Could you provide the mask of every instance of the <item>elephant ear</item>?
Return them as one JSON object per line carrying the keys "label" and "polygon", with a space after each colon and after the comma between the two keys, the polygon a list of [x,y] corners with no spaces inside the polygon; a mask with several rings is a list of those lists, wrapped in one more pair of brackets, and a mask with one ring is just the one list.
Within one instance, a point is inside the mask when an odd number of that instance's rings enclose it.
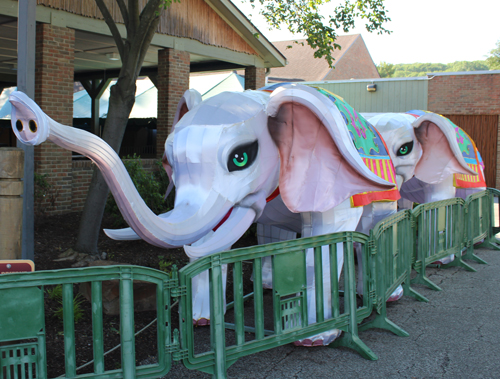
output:
{"label": "elephant ear", "polygon": [[173,132],[173,130],[178,121],[190,110],[192,109],[202,101],[201,94],[197,90],[193,89],[188,89],[190,90],[186,90],[183,96],[177,105],[177,109],[175,114],[171,132]]}
{"label": "elephant ear", "polygon": [[432,184],[439,183],[452,174],[477,175],[475,171],[468,166],[464,158],[467,149],[473,149],[472,145],[469,147],[460,142],[460,129],[456,126],[448,119],[440,115],[433,113],[425,113],[413,122],[413,126],[415,130],[415,135],[422,147],[422,156],[415,169],[415,177],[424,182]]}
{"label": "elephant ear", "polygon": [[201,94],[197,90],[193,89],[188,89],[184,94],[178,104],[170,134],[165,143],[165,151],[162,158],[162,164],[169,178],[169,185],[166,192],[165,199],[169,194],[173,188],[173,170],[168,160],[167,153],[167,144],[169,144],[169,138],[172,142],[175,126],[178,122],[188,111],[192,109],[202,101]]}
{"label": "elephant ear", "polygon": [[294,212],[324,212],[336,206],[353,195],[369,191],[381,191],[391,189],[394,185],[377,176],[367,168],[355,147],[343,117],[331,99],[315,89],[300,85],[288,85],[277,89],[272,94],[267,107],[269,131],[279,151],[280,157],[280,172],[279,183],[281,196],[287,207]]}

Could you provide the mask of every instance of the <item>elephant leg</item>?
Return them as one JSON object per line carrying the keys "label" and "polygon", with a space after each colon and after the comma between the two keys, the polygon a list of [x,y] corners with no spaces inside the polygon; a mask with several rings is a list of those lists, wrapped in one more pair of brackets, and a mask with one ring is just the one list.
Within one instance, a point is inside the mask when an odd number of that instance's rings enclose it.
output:
{"label": "elephant leg", "polygon": [[[209,273],[207,269],[196,276],[192,280],[192,299],[193,321],[193,325],[200,326],[209,325],[210,321],[210,296]],[[226,306],[226,298],[225,300],[227,277],[227,264],[221,265],[222,271],[223,288],[224,298],[224,313]],[[199,241],[198,241],[192,245],[196,246],[202,243],[207,239],[208,239],[213,231]],[[192,262],[197,259],[191,259]]]}
{"label": "elephant leg", "polygon": [[397,201],[399,211],[400,210],[404,210],[408,209],[412,210],[414,202],[408,199],[402,198]]}
{"label": "elephant leg", "polygon": [[[257,223],[257,237],[259,245],[289,240],[296,239],[297,233],[283,229],[273,225],[268,225]],[[262,258],[262,278],[263,288],[270,289],[272,288],[272,256]],[[253,282],[253,273],[251,279]]]}
{"label": "elephant leg", "polygon": [[[364,207],[362,216],[356,230],[365,234],[369,234],[371,229],[380,221],[396,213],[398,204],[395,202],[374,202]],[[357,256],[358,267],[357,288],[358,295],[364,293],[363,284],[363,266],[361,245],[357,244],[356,243],[355,248]],[[403,288],[400,284],[394,291],[389,298],[388,301],[395,301],[400,299],[403,294]]]}
{"label": "elephant leg", "polygon": [[[426,203],[439,201],[454,198],[456,195],[456,189],[453,183],[453,175],[449,175],[446,179],[439,183],[426,185],[424,189]],[[443,265],[450,263],[454,260],[455,256],[452,254],[432,263]],[[452,238],[454,236],[449,236]]]}
{"label": "elephant leg", "polygon": [[[295,239],[297,235],[301,230],[302,222],[300,214],[291,212],[283,202],[280,194],[277,197],[269,202],[264,209],[263,213],[257,221],[257,237],[259,245]],[[268,289],[272,288],[272,257],[266,257],[262,259],[262,273],[263,287]],[[251,279],[253,282],[253,273]]]}
{"label": "elephant leg", "polygon": [[[326,212],[321,213],[317,212],[308,212],[302,214],[303,225],[302,236],[307,237],[337,232],[348,231],[355,230],[362,213],[362,208],[351,208],[350,203],[350,198],[334,208]],[[316,323],[315,277],[314,274],[314,254],[313,249],[309,249],[306,254],[307,297],[308,317],[309,324]],[[327,319],[332,317],[331,306],[331,294],[330,271],[329,250],[329,246],[322,246],[322,259],[324,304],[324,317]],[[294,344],[298,346],[325,346],[331,343],[340,335],[341,331],[336,329],[321,333],[302,340],[296,341]],[[339,278],[342,269],[344,258],[342,243],[337,245],[337,264]]]}

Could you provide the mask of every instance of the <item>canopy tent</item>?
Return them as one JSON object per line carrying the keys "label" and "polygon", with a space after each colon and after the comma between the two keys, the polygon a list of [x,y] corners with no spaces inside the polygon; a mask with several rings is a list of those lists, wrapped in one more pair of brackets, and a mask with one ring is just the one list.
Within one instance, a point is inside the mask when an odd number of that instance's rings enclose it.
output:
{"label": "canopy tent", "polygon": [[[195,89],[202,94],[202,98],[205,99],[224,91],[236,91],[240,92],[244,91],[244,78],[235,72],[201,76],[192,76],[190,79],[190,87]],[[137,81],[136,100],[129,118],[157,118],[157,89],[149,78],[144,78]],[[91,118],[91,98],[84,89],[73,94],[73,118]],[[11,87],[3,90],[0,96],[0,119],[10,119],[11,106],[8,100],[9,94],[17,88]],[[110,92],[110,87],[117,81],[113,81],[104,92],[100,100],[100,118],[106,118],[108,107]]]}

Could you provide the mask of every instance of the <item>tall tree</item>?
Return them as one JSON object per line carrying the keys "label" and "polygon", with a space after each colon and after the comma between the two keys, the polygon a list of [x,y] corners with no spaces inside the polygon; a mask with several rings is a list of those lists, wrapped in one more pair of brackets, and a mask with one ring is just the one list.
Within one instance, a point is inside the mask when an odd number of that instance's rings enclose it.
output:
{"label": "tall tree", "polygon": [[[136,82],[146,54],[157,28],[160,18],[160,8],[170,5],[171,0],[149,0],[141,10],[138,0],[116,0],[123,18],[126,29],[126,39],[122,38],[115,22],[104,0],[95,0],[111,32],[119,52],[122,64],[117,82],[110,88],[109,107],[102,137],[115,151],[119,151],[129,116],[135,102]],[[85,205],[82,215],[75,250],[89,254],[98,254],[97,242],[106,200],[109,190],[102,175],[99,170],[95,169],[93,175]]]}
{"label": "tall tree", "polygon": [[[116,0],[126,28],[126,38],[122,38],[107,6],[108,0],[95,0],[115,40],[122,62],[122,66],[116,84],[111,87],[108,112],[102,137],[115,151],[119,151],[129,116],[135,101],[136,81],[140,72],[146,53],[159,23],[161,10],[171,5],[172,0],[148,0],[141,10],[138,0]],[[353,28],[357,19],[364,20],[367,31],[388,32],[382,25],[389,20],[382,0],[339,0],[340,4],[335,7],[331,15],[324,17],[321,7],[330,0],[249,0],[253,3],[257,1],[263,6],[261,13],[272,27],[279,28],[284,25],[292,32],[306,35],[308,44],[315,49],[315,57],[325,57],[331,66],[333,63],[332,52],[341,47],[335,43],[338,28],[347,33]],[[81,220],[77,242],[74,248],[81,253],[98,254],[97,245],[99,231],[107,196],[109,191],[102,175],[95,169]]]}
{"label": "tall tree", "polygon": [[492,49],[489,56],[486,60],[487,63],[490,70],[499,70],[500,68],[500,39],[496,44],[496,48]]}

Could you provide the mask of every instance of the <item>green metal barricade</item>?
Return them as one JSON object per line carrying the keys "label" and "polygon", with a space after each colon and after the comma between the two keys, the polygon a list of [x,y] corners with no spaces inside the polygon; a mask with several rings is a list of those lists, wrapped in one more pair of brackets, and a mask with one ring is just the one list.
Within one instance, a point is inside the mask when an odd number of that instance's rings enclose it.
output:
{"label": "green metal barricade", "polygon": [[415,208],[412,212],[416,226],[413,230],[415,235],[416,247],[416,251],[413,266],[418,275],[411,281],[414,283],[423,284],[435,290],[441,290],[441,288],[428,279],[426,275],[426,266],[435,262],[452,254],[455,255],[454,261],[444,266],[459,266],[471,271],[477,271],[462,260],[462,250],[465,245],[464,240],[465,231],[464,200],[460,198],[454,198],[430,203],[422,204]]}
{"label": "green metal barricade", "polygon": [[[367,359],[378,358],[361,340],[357,332],[374,327],[387,329],[401,336],[408,334],[387,318],[386,301],[400,284],[406,294],[423,301],[428,301],[410,287],[410,276],[412,267],[418,272],[412,283],[419,283],[440,289],[425,276],[426,266],[453,253],[456,259],[451,264],[474,270],[462,261],[462,257],[482,261],[473,254],[474,244],[482,240],[489,246],[500,248],[495,236],[500,230],[494,223],[500,190],[490,189],[468,197],[466,202],[458,198],[420,205],[412,211],[402,211],[378,223],[368,236],[355,232],[344,232],[221,252],[200,259],[171,274],[143,267],[116,266],[48,271],[0,276],[0,379],[23,378],[47,378],[47,369],[44,291],[46,286],[62,284],[65,374],[66,378],[158,378],[170,370],[172,361],[182,361],[186,367],[210,373],[218,378],[225,377],[227,368],[241,357],[302,339],[334,329],[340,329],[344,333],[329,346],[346,346],[354,349]],[[156,284],[158,364],[136,367],[135,351],[133,286],[134,279]],[[93,356],[93,373],[78,374],[75,350],[75,330],[73,310],[73,286],[79,283],[89,283],[91,290]],[[102,281],[119,280],[120,301],[121,369],[106,370],[104,366]],[[192,321],[192,281],[194,276],[208,270],[210,286],[210,328],[194,328]],[[364,296],[357,300],[354,244],[359,244],[362,254],[363,278]],[[262,258],[272,256],[273,289],[264,291],[262,284]],[[179,301],[179,330],[171,331],[171,297]],[[222,266],[229,266],[229,302],[226,313]],[[330,262],[329,287],[322,282],[325,258]],[[315,306],[315,322],[308,321],[308,303]],[[243,277],[253,269],[255,282],[245,281]],[[374,310],[376,314],[372,320],[358,327]],[[343,270],[337,268],[338,257],[343,257]],[[315,290],[306,288],[314,276]],[[307,259],[315,265],[308,273]]]}
{"label": "green metal barricade", "polygon": [[[182,343],[185,367],[213,374],[217,378],[225,377],[227,368],[241,357],[285,344],[333,329],[343,330],[343,335],[328,346],[349,346],[368,359],[377,359],[371,350],[359,339],[357,325],[372,312],[372,300],[367,295],[359,307],[356,302],[356,282],[353,243],[359,242],[366,255],[368,236],[355,232],[344,232],[319,236],[217,253],[200,259],[179,270],[180,290],[186,294],[180,302]],[[211,305],[210,342],[205,352],[195,352],[195,329],[193,324],[191,280],[205,270],[209,270]],[[316,322],[309,325],[307,315],[307,293],[306,254],[309,249],[313,249],[315,286]],[[230,305],[235,308],[231,315],[232,323],[225,322],[222,268],[227,263],[232,271],[234,302]],[[262,285],[261,259],[266,256],[272,256],[273,272],[273,289],[265,294]],[[246,296],[243,292],[243,262],[249,262],[254,268],[253,296]],[[330,262],[331,294],[323,288],[322,274],[322,246],[326,246]],[[343,280],[337,281],[337,254],[344,254]],[[331,318],[324,318],[323,296],[331,296]],[[249,303],[245,310],[243,305],[245,300]],[[270,302],[271,307],[265,307],[266,300]],[[344,297],[340,296],[343,283]],[[231,345],[226,345],[226,340],[232,340]],[[271,313],[265,313],[268,308],[272,308]],[[252,332],[251,338],[244,332]]]}
{"label": "green metal barricade", "polygon": [[[62,285],[62,293],[65,371],[64,378],[157,378],[169,372],[171,365],[171,356],[165,352],[170,346],[170,290],[172,283],[168,274],[150,268],[131,266],[110,266],[93,268],[69,269],[5,275],[0,276],[0,379],[30,378],[47,379],[45,340],[44,286]],[[134,279],[156,284],[157,324],[157,340],[158,364],[136,367],[135,352],[133,284]],[[73,284],[90,283],[91,289],[93,356],[93,374],[77,374],[77,367],[75,345],[75,333]],[[119,280],[120,313],[121,368],[116,370],[105,370],[104,364],[102,282],[110,280]]]}
{"label": "green metal barricade", "polygon": [[429,300],[410,287],[412,264],[415,246],[412,224],[412,214],[410,210],[403,210],[377,223],[370,233],[370,244],[372,248],[371,254],[374,258],[372,264],[370,277],[373,278],[376,295],[375,310],[377,314],[374,319],[360,326],[359,330],[366,330],[372,328],[379,328],[386,329],[401,337],[409,334],[387,318],[386,303],[393,292],[402,284],[405,294],[412,296],[418,300],[427,302]]}

